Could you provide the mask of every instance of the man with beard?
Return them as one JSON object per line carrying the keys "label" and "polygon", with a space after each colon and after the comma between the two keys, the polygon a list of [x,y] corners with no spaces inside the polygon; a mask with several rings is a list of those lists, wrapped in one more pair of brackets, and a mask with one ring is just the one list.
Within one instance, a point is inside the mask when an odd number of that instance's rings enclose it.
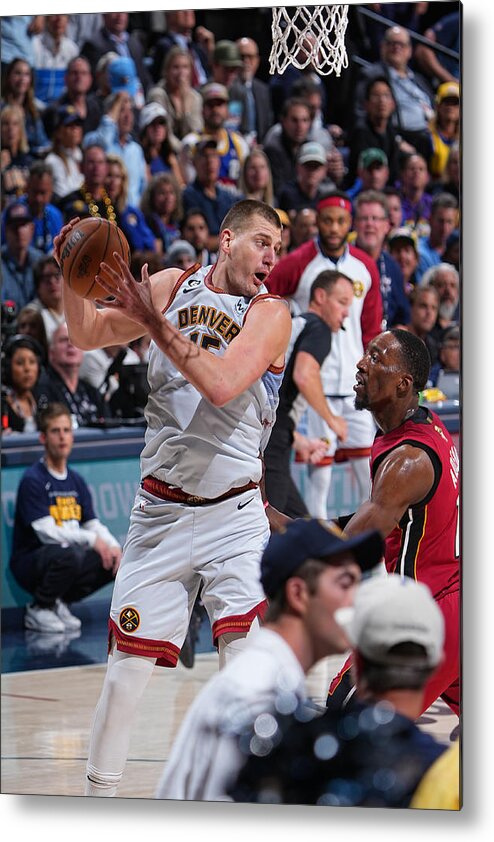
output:
{"label": "man with beard", "polygon": [[455,325],[459,324],[460,318],[459,285],[459,273],[452,264],[441,263],[425,272],[420,285],[432,285],[439,293],[439,309],[437,321],[431,332],[432,337],[440,343],[446,330]]}
{"label": "man with beard", "polygon": [[[408,576],[427,585],[444,615],[445,626],[444,659],[426,686],[422,713],[440,696],[458,716],[460,697],[459,674],[459,457],[450,435],[436,414],[419,405],[419,393],[425,387],[430,371],[429,354],[423,341],[408,331],[393,329],[380,334],[372,341],[358,364],[354,388],[356,410],[369,410],[379,428],[371,452],[372,491],[370,497],[347,522],[344,532],[352,536],[371,528],[380,530],[385,538],[385,565],[388,573]],[[328,707],[345,705],[353,695],[350,677],[350,658],[330,685]]]}

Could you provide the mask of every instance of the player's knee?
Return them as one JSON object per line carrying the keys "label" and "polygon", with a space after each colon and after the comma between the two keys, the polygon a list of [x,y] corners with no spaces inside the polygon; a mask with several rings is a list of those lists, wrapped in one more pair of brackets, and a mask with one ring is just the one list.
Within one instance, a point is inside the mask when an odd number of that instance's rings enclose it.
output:
{"label": "player's knee", "polygon": [[219,664],[221,670],[230,660],[242,652],[247,644],[250,636],[259,629],[259,618],[255,616],[248,631],[239,633],[234,632],[221,635],[218,640]]}

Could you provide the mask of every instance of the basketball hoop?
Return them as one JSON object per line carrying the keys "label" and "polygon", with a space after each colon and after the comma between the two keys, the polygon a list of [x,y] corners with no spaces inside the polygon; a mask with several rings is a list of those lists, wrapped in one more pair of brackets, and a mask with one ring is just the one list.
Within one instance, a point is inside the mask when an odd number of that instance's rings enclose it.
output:
{"label": "basketball hoop", "polygon": [[349,65],[344,41],[348,20],[348,5],[326,5],[307,7],[272,7],[272,47],[269,59],[271,74],[277,73],[282,74],[290,64],[301,70],[310,65],[323,76],[334,73],[339,77],[342,69]]}

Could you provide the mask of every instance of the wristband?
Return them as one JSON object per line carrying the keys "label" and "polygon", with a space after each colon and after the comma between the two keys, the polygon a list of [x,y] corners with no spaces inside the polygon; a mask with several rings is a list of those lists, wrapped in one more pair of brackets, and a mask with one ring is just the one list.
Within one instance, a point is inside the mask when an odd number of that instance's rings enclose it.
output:
{"label": "wristband", "polygon": [[269,505],[269,501],[266,500],[264,503],[264,508],[267,509]]}

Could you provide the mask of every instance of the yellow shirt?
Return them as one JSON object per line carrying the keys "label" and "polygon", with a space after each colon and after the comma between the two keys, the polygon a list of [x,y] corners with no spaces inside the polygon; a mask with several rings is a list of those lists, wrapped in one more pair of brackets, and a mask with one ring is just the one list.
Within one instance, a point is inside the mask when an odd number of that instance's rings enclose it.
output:
{"label": "yellow shirt", "polygon": [[460,810],[460,762],[459,739],[454,744],[441,755],[432,765],[423,777],[410,803],[411,809]]}

